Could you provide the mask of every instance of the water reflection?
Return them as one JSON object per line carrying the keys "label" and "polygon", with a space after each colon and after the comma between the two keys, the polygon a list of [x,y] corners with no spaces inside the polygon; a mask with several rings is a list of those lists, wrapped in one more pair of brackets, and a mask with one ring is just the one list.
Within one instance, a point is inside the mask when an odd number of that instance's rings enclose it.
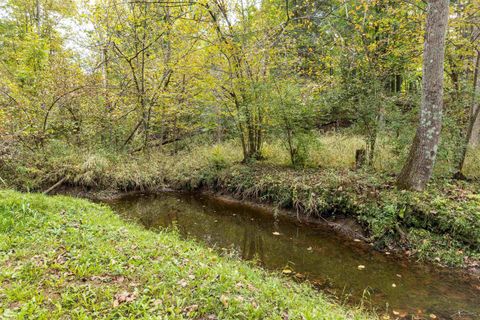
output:
{"label": "water reflection", "polygon": [[[408,314],[428,318],[431,313],[445,319],[480,319],[480,303],[478,283],[473,284],[458,275],[422,265],[396,260],[372,250],[368,246],[350,241],[335,235],[330,230],[297,224],[295,220],[285,217],[275,218],[269,211],[198,195],[172,194],[158,196],[137,196],[125,198],[111,203],[114,209],[126,217],[140,222],[148,228],[160,228],[170,226],[175,223],[179,230],[184,236],[196,238],[216,248],[234,250],[241,258],[250,260],[255,259],[262,265],[269,269],[281,270],[287,266],[300,278],[307,278],[321,287],[333,290],[338,294],[349,295],[354,302],[366,296],[374,306],[401,314]],[[358,265],[366,266],[364,270],[359,270]]]}

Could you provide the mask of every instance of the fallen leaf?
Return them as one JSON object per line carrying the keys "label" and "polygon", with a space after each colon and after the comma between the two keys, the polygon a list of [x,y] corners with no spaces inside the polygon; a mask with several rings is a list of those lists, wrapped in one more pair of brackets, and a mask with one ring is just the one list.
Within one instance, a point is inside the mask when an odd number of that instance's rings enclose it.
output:
{"label": "fallen leaf", "polygon": [[272,234],[277,236],[281,234],[278,232],[273,232]]}
{"label": "fallen leaf", "polygon": [[198,310],[199,306],[196,304],[188,306],[182,310],[184,311],[184,312],[188,314],[192,312],[194,312]]}
{"label": "fallen leaf", "polygon": [[67,260],[67,259],[64,255],[64,253],[60,254],[58,257],[57,255],[56,262],[59,264],[64,264]]}
{"label": "fallen leaf", "polygon": [[287,269],[282,270],[282,273],[287,274],[291,274],[292,272],[292,270],[285,268]]}
{"label": "fallen leaf", "polygon": [[247,286],[248,290],[253,291],[257,291],[257,288],[250,284],[247,284]]}
{"label": "fallen leaf", "polygon": [[400,315],[400,312],[393,310],[392,313],[397,316]]}
{"label": "fallen leaf", "polygon": [[432,319],[437,319],[437,316],[435,314],[431,314],[428,316]]}
{"label": "fallen leaf", "polygon": [[356,268],[359,270],[364,270],[365,268],[365,266],[364,265],[360,265]]}
{"label": "fallen leaf", "polygon": [[226,309],[227,307],[228,309],[228,297],[227,297],[224,295],[223,294],[220,298],[220,300]]}
{"label": "fallen leaf", "polygon": [[106,276],[94,276],[90,277],[90,280],[96,282],[110,282],[112,279],[110,277]]}
{"label": "fallen leaf", "polygon": [[114,297],[113,307],[118,307],[120,304],[125,303],[131,302],[135,300],[136,298],[136,293],[133,293],[125,291],[124,292],[116,294]]}
{"label": "fallen leaf", "polygon": [[15,310],[20,308],[21,307],[21,303],[17,301],[18,302],[14,302],[10,303],[9,308]]}

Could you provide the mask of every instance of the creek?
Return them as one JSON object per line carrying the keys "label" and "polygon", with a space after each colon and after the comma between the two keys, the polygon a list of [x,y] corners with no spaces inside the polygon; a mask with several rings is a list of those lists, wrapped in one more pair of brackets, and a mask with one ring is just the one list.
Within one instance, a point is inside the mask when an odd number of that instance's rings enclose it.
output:
{"label": "creek", "polygon": [[361,303],[368,308],[390,313],[394,317],[421,319],[480,319],[480,283],[453,270],[418,263],[376,251],[368,244],[340,236],[326,226],[299,222],[296,218],[286,214],[275,214],[272,209],[250,205],[202,194],[172,193],[156,195],[131,195],[107,202],[113,209],[125,218],[139,223],[150,229],[160,229],[175,226],[183,237],[195,239],[223,253],[235,255],[243,259],[252,260],[264,268],[282,272],[298,281],[308,281],[316,287],[333,295],[342,301],[357,304]]}

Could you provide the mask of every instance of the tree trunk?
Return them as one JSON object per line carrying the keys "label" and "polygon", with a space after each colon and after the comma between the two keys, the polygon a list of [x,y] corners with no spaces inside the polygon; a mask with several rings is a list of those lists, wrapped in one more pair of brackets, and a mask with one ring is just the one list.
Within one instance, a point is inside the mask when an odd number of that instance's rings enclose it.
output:
{"label": "tree trunk", "polygon": [[472,130],[471,134],[468,138],[468,142],[469,146],[474,147],[478,147],[480,140],[480,118],[479,114],[480,104],[480,96],[479,98],[480,92],[480,49],[477,53],[474,75],[474,95],[471,113]]}
{"label": "tree trunk", "polygon": [[41,34],[41,9],[40,0],[36,0],[35,5],[35,15],[37,34],[40,38]]}
{"label": "tree trunk", "polygon": [[474,80],[474,89],[473,96],[472,105],[470,113],[470,117],[467,130],[466,138],[462,146],[460,156],[454,177],[458,179],[465,179],[465,177],[462,173],[466,158],[467,152],[469,147],[477,147],[479,142],[480,134],[480,106],[478,96],[480,92],[480,51],[477,51],[477,56],[475,61]]}
{"label": "tree trunk", "polygon": [[430,179],[432,174],[437,152],[442,124],[443,98],[443,89],[445,46],[446,31],[449,17],[449,0],[428,0],[427,19],[425,35],[423,65],[423,77],[422,100],[419,124],[406,162],[398,178],[397,183],[398,187],[402,189],[415,190],[419,191],[423,190]]}

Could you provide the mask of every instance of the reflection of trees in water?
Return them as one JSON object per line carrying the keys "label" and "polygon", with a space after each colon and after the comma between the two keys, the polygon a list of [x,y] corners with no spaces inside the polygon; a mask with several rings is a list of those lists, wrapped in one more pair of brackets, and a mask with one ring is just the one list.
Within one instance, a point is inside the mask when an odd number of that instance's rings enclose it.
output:
{"label": "reflection of trees in water", "polygon": [[264,242],[262,234],[255,225],[246,224],[244,230],[244,235],[242,241],[241,254],[243,259],[251,260],[255,258],[259,260],[263,264],[265,259],[264,250]]}
{"label": "reflection of trees in water", "polygon": [[167,208],[170,209],[166,211],[165,220],[166,224],[171,225],[172,225],[178,221],[179,219],[179,210],[175,208]]}
{"label": "reflection of trees in water", "polygon": [[139,220],[141,224],[148,228],[164,226],[170,226],[176,223],[179,219],[179,215],[181,211],[181,204],[176,201],[176,199],[160,199],[154,201],[153,204],[146,205],[143,201],[136,202],[128,206],[124,206],[122,209],[126,214],[128,216],[132,216]]}

